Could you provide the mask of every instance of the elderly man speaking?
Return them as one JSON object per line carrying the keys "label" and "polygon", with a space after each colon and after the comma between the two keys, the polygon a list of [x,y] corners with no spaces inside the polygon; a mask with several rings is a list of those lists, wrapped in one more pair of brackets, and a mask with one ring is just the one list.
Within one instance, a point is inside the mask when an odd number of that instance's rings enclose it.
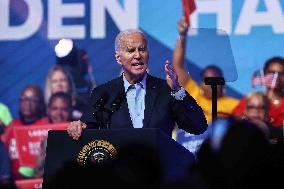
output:
{"label": "elderly man speaking", "polygon": [[[82,132],[86,128],[102,128],[107,118],[107,128],[113,129],[132,128],[159,128],[170,137],[176,124],[182,129],[193,134],[201,134],[207,129],[207,123],[202,110],[191,96],[179,85],[177,75],[174,70],[172,64],[167,60],[165,66],[166,80],[159,79],[148,74],[147,72],[149,56],[147,40],[143,32],[139,30],[127,30],[119,33],[115,40],[115,56],[117,63],[122,66],[123,72],[121,76],[97,87],[92,91],[91,98],[90,107],[88,111],[84,112],[80,120],[71,122],[67,129],[68,133],[73,139],[78,140]],[[99,110],[101,110],[102,106],[110,111],[111,116],[100,116]],[[120,105],[114,108],[118,104]]]}

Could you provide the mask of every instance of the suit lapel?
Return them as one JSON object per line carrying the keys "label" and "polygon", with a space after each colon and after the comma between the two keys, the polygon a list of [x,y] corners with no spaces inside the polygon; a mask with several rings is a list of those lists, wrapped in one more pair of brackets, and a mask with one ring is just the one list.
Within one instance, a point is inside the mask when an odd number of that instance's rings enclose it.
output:
{"label": "suit lapel", "polygon": [[154,78],[152,76],[148,75],[147,77],[146,86],[145,107],[144,113],[143,128],[145,128],[149,126],[149,122],[151,119],[152,114],[156,99],[158,93],[157,92],[158,84]]}
{"label": "suit lapel", "polygon": [[128,107],[127,100],[125,99],[121,106],[121,110],[119,111],[121,115],[120,116],[120,117],[125,119],[126,126],[127,125],[131,127],[133,127],[132,121],[131,120],[129,111]]}
{"label": "suit lapel", "polygon": [[[134,127],[132,126],[132,122],[130,116],[130,115],[126,98],[125,99],[121,105],[120,109],[115,114],[115,116],[121,120],[121,123],[126,124],[122,127]],[[117,81],[117,82],[114,83],[112,91],[117,91],[119,92],[115,95],[117,96],[118,94],[125,93],[124,91],[124,87],[123,80],[122,76],[120,76]],[[111,123],[114,124],[119,124],[117,123]]]}

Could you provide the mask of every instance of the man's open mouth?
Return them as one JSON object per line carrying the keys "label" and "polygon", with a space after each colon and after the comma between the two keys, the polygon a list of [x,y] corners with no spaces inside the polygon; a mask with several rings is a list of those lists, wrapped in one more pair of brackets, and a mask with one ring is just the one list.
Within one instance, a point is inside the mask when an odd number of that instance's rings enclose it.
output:
{"label": "man's open mouth", "polygon": [[140,62],[132,64],[132,66],[141,66],[145,64],[143,62]]}

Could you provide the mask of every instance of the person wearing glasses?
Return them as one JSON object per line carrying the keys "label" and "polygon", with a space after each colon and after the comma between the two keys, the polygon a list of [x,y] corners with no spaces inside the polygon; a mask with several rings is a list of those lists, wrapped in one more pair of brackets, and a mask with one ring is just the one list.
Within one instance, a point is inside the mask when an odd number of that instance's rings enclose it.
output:
{"label": "person wearing glasses", "polygon": [[[266,61],[263,68],[264,76],[264,77],[268,74],[277,73],[277,78],[274,84],[273,85],[268,83],[262,84],[265,88],[265,94],[267,97],[269,101],[268,118],[268,120],[272,125],[273,126],[277,128],[282,128],[284,123],[284,69],[284,61],[283,57],[272,57]],[[233,112],[234,115],[239,116],[243,116],[246,105],[246,96],[244,96],[240,102],[236,107]]]}
{"label": "person wearing glasses", "polygon": [[12,169],[12,174],[14,179],[19,179],[23,178],[18,170],[20,165],[19,160],[19,156],[17,148],[16,141],[13,134],[13,128],[18,127],[23,127],[37,125],[43,125],[49,123],[45,117],[46,113],[46,109],[44,101],[43,93],[40,87],[36,85],[28,85],[22,89],[19,99],[19,111],[18,118],[14,119],[4,132],[3,140],[10,156]]}

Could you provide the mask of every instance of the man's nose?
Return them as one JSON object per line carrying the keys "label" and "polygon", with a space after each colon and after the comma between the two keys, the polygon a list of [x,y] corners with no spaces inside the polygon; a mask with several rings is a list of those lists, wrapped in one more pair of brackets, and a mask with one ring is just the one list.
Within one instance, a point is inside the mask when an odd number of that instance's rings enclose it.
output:
{"label": "man's nose", "polygon": [[139,51],[137,49],[134,53],[134,58],[139,59],[141,58],[141,55]]}

